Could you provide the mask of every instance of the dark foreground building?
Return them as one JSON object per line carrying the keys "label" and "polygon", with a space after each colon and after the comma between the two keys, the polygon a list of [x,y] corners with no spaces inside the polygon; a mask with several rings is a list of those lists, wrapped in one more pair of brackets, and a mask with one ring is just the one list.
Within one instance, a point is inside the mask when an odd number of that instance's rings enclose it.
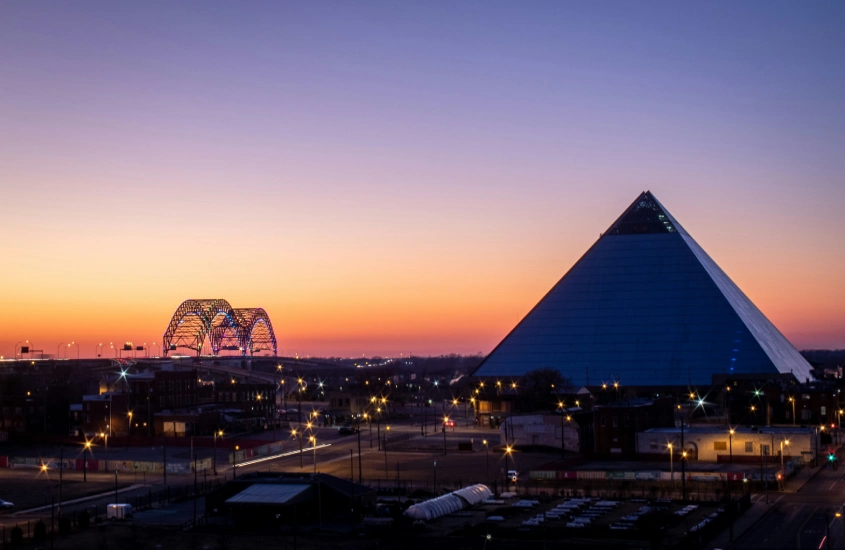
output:
{"label": "dark foreground building", "polygon": [[206,509],[209,516],[226,516],[236,525],[247,528],[264,529],[285,526],[317,525],[362,517],[364,509],[375,505],[376,491],[369,487],[327,474],[300,474],[257,472],[235,478],[206,498]]}
{"label": "dark foreground building", "polygon": [[626,386],[681,386],[710,384],[715,373],[729,376],[792,374],[801,383],[811,378],[811,366],[667,211],[649,191],[644,191],[480,365],[473,375],[480,377],[520,376],[532,370],[551,367],[558,370],[576,386],[617,382]]}

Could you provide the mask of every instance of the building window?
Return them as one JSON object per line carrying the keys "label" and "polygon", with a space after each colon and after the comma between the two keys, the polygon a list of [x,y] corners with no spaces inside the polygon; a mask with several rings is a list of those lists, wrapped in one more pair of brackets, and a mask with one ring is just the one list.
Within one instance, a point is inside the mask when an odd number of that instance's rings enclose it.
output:
{"label": "building window", "polygon": [[748,441],[750,442],[745,442],[745,452],[748,453],[753,453],[753,442]]}
{"label": "building window", "polygon": [[650,449],[652,450],[656,450],[658,449],[658,445],[656,440],[651,440],[650,443]]}
{"label": "building window", "polygon": [[728,445],[726,441],[715,441],[714,444],[714,451],[723,451],[727,450]]}
{"label": "building window", "polygon": [[615,414],[612,419],[613,427],[618,427],[618,418]]}
{"label": "building window", "polygon": [[602,427],[606,427],[606,417],[602,416],[600,419],[600,426]]}
{"label": "building window", "polygon": [[810,420],[811,416],[811,411],[807,409],[803,409],[801,412],[801,416],[802,420]]}
{"label": "building window", "polygon": [[825,406],[821,406],[820,409],[820,415],[822,416],[826,416],[826,408]]}

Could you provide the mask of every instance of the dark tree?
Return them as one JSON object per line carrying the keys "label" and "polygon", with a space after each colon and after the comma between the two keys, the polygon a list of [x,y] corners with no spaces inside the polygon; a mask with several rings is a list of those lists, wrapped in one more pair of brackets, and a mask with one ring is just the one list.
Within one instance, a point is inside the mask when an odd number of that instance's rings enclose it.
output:
{"label": "dark tree", "polygon": [[527,372],[522,380],[522,388],[519,393],[520,409],[525,411],[557,409],[560,395],[569,391],[572,383],[557,370],[552,368],[543,368]]}

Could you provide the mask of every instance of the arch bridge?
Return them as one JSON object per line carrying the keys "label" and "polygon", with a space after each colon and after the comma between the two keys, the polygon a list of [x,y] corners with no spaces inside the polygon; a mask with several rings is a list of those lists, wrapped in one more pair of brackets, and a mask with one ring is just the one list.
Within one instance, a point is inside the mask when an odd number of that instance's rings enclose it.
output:
{"label": "arch bridge", "polygon": [[205,351],[206,355],[218,355],[220,351],[240,351],[241,355],[253,355],[257,352],[271,351],[273,356],[277,356],[277,342],[270,318],[263,308],[233,308],[225,299],[189,299],[181,303],[174,313],[163,336],[163,355],[182,347],[192,350],[199,356]]}

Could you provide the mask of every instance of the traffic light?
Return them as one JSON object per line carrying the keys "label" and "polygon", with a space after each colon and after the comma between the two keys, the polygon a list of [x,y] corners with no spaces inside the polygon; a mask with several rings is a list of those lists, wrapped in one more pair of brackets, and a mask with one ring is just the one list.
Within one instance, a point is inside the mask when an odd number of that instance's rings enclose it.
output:
{"label": "traffic light", "polygon": [[830,453],[829,452],[828,459],[830,462],[834,462],[836,461],[836,457],[834,453]]}

